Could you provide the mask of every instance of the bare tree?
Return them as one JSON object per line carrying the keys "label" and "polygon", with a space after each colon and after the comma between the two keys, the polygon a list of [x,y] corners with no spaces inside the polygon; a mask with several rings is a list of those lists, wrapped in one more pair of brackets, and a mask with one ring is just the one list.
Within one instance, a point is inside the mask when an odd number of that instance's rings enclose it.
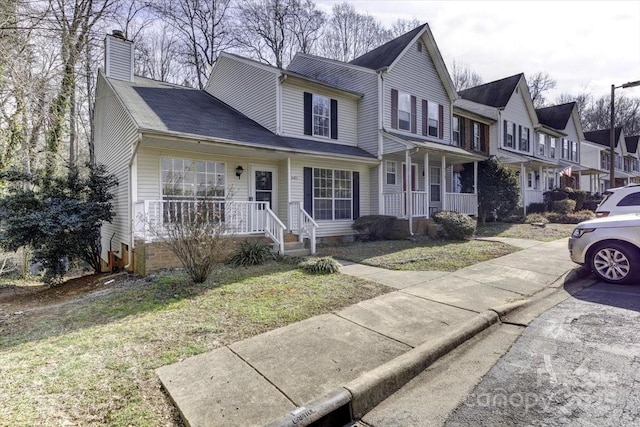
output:
{"label": "bare tree", "polygon": [[451,73],[451,77],[455,87],[457,91],[459,91],[473,87],[477,86],[483,83],[482,77],[473,70],[472,70],[470,66],[464,63],[454,60],[452,64]]}
{"label": "bare tree", "polygon": [[[623,94],[618,94],[615,99],[615,111],[614,115],[616,127],[622,127],[625,135],[636,135],[640,134],[640,98],[636,98],[628,97]],[[582,124],[586,131],[600,130],[610,128],[610,121],[611,101],[609,95],[603,95],[589,103],[584,110],[584,116]]]}
{"label": "bare tree", "polygon": [[136,42],[135,63],[135,70],[136,74],[158,80],[179,84],[185,76],[182,64],[179,62],[180,48],[180,41],[177,37],[173,28],[164,22],[157,30],[147,31],[139,35]]}
{"label": "bare tree", "polygon": [[229,19],[230,0],[161,0],[151,3],[154,11],[158,17],[173,27],[176,37],[180,42],[180,57],[183,64],[191,68],[195,84],[198,88],[203,89],[208,79],[211,68],[216,61],[220,53],[234,44]]}
{"label": "bare tree", "polygon": [[393,38],[391,31],[384,28],[373,16],[358,13],[353,5],[345,2],[334,6],[331,15],[328,19],[326,28],[322,43],[322,54],[330,58],[342,61],[350,61],[385,43]]}
{"label": "bare tree", "polygon": [[[325,13],[317,9],[315,4],[310,0],[300,0],[295,5],[295,9],[292,18],[292,26],[291,31],[295,39],[294,49],[303,53],[314,53],[316,45],[322,35],[322,31],[326,21]],[[296,52],[292,51],[290,56],[293,56]]]}
{"label": "bare tree", "polygon": [[410,20],[404,19],[397,19],[393,24],[391,28],[390,33],[392,38],[398,37],[416,28],[422,24],[420,21],[414,18]]}
{"label": "bare tree", "polygon": [[532,100],[535,108],[540,108],[546,106],[546,93],[556,87],[557,82],[546,72],[540,71],[527,76],[527,81]]}

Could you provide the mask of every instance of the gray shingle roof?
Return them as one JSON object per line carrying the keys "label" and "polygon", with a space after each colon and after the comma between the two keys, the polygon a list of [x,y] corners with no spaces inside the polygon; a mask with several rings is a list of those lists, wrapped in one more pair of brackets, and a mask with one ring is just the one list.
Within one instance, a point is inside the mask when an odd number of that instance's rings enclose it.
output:
{"label": "gray shingle roof", "polygon": [[[610,127],[609,129],[605,129],[583,133],[586,140],[608,147],[610,146]],[[617,147],[619,142],[620,136],[622,129],[621,127],[615,127],[615,146]]]}
{"label": "gray shingle roof", "polygon": [[548,107],[536,109],[536,113],[541,124],[560,130],[565,129],[570,118],[574,107],[576,103],[573,102],[562,104]]}
{"label": "gray shingle roof", "polygon": [[217,139],[255,146],[261,146],[289,151],[302,151],[316,153],[360,157],[370,159],[376,157],[360,148],[342,144],[326,143],[300,138],[279,136],[222,102],[205,91],[183,87],[135,76],[134,83],[112,79],[108,80],[125,106],[141,129],[160,132],[185,134],[190,136]]}
{"label": "gray shingle roof", "polygon": [[506,106],[523,74],[519,74],[515,75],[457,92],[459,96],[464,99],[498,108],[502,108]]}
{"label": "gray shingle roof", "polygon": [[640,140],[640,135],[633,135],[635,136],[631,136],[625,137],[625,141],[627,149],[627,152],[632,153],[637,153],[638,145],[638,144]]}
{"label": "gray shingle roof", "polygon": [[352,64],[376,70],[390,66],[417,34],[424,29],[427,24],[426,23],[386,43],[373,50],[366,53],[355,59],[349,62]]}

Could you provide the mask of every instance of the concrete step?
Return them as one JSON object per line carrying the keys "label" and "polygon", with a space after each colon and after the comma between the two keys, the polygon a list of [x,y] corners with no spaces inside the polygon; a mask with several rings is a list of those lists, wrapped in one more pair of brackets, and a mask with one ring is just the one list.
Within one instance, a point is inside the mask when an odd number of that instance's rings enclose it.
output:
{"label": "concrete step", "polygon": [[300,249],[295,249],[289,250],[285,249],[285,253],[283,254],[290,256],[308,256],[311,254],[310,249],[306,248],[302,248]]}
{"label": "concrete step", "polygon": [[289,251],[290,250],[304,249],[305,247],[305,243],[296,241],[294,242],[285,242],[284,246],[285,252]]}

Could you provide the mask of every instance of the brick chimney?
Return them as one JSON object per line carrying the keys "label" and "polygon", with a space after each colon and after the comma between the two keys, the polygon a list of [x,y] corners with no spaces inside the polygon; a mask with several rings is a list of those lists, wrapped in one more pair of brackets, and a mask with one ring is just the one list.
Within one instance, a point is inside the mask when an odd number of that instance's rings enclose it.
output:
{"label": "brick chimney", "polygon": [[112,34],[108,34],[105,39],[105,73],[106,77],[126,81],[133,82],[134,58],[134,42],[126,39],[122,31],[113,29]]}

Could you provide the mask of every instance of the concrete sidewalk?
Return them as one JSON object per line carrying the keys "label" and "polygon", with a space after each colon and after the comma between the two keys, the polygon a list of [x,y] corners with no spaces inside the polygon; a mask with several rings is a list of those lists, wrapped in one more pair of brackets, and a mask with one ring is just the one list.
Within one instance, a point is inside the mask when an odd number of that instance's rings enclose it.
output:
{"label": "concrete sidewalk", "polygon": [[354,264],[343,265],[341,273],[361,277],[394,287],[396,291],[359,303],[333,313],[318,316],[158,369],[157,375],[189,426],[260,426],[271,422],[275,425],[305,425],[338,408],[360,416],[407,382],[439,357],[474,335],[500,321],[499,317],[545,288],[563,286],[566,274],[577,266],[569,260],[566,238],[549,243],[514,241],[522,251],[453,272],[401,272]]}

